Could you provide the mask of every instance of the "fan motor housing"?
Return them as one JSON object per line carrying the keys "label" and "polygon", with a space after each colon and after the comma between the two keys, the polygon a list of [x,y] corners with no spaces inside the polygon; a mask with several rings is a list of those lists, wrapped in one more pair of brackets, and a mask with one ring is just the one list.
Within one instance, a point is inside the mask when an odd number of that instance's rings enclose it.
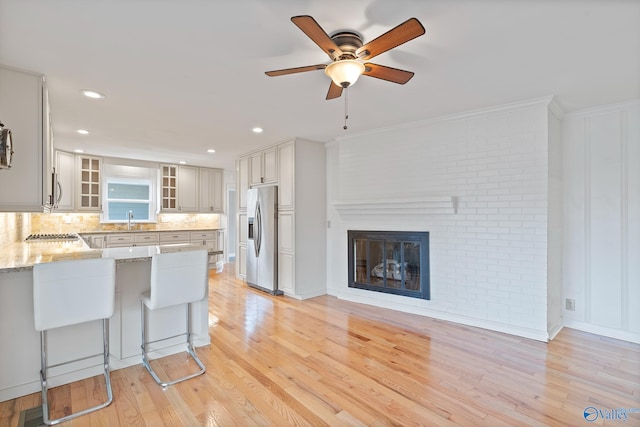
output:
{"label": "fan motor housing", "polygon": [[356,50],[363,45],[362,37],[358,34],[352,31],[338,31],[330,36],[331,40],[339,47],[343,54],[339,59],[356,59]]}

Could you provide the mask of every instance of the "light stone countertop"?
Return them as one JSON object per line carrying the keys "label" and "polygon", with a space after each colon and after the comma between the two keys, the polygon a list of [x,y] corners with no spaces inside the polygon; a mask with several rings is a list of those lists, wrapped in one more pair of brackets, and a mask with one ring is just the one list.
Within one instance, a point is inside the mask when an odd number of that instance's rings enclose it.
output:
{"label": "light stone countertop", "polygon": [[[119,262],[132,262],[150,259],[155,254],[174,251],[195,250],[202,249],[206,246],[191,243],[124,247],[100,249],[91,249],[84,240],[78,239],[77,241],[17,242],[6,245],[0,252],[0,273],[31,271],[34,265],[40,263],[64,260],[73,260],[106,257],[113,257]],[[209,251],[210,255],[222,254],[223,251]]]}

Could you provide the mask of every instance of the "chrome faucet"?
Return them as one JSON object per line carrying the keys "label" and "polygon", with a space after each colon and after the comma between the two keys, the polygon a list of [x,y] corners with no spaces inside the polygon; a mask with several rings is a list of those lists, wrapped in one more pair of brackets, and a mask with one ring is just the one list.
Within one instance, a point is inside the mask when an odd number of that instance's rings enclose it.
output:
{"label": "chrome faucet", "polygon": [[128,230],[130,231],[132,229],[133,221],[132,221],[134,216],[132,210],[129,210],[128,215]]}

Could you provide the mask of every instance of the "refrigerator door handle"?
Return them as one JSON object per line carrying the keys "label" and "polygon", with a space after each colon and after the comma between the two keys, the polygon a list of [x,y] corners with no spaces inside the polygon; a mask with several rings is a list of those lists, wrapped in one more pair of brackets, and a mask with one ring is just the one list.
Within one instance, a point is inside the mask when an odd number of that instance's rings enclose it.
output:
{"label": "refrigerator door handle", "polygon": [[255,249],[256,257],[258,257],[260,253],[262,236],[262,224],[261,211],[260,204],[257,204],[255,216],[256,229],[255,234],[254,245]]}

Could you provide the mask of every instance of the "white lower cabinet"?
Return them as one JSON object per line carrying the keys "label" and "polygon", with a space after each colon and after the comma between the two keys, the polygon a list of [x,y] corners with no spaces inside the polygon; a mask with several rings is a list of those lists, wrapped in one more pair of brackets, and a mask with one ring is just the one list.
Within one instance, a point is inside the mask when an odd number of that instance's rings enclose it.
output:
{"label": "white lower cabinet", "polygon": [[134,242],[136,246],[144,246],[157,245],[159,241],[159,233],[134,233]]}
{"label": "white lower cabinet", "polygon": [[190,243],[190,232],[161,232],[159,240],[160,244],[181,243]]}
{"label": "white lower cabinet", "polygon": [[[199,231],[190,233],[190,244],[197,244],[202,245],[209,251],[213,251],[218,250],[218,232],[214,230],[209,231]],[[209,268],[213,269],[217,268],[217,264],[220,258],[220,255],[209,255]]]}
{"label": "white lower cabinet", "polygon": [[106,247],[105,235],[101,235],[89,234],[91,235],[86,235],[82,237],[86,241],[90,248],[95,249],[101,249]]}
{"label": "white lower cabinet", "polygon": [[236,266],[236,270],[237,276],[243,279],[246,277],[246,256],[247,234],[247,229],[248,225],[246,213],[239,213],[237,222],[238,228],[238,234],[237,232],[238,240]]}
{"label": "white lower cabinet", "polygon": [[224,255],[225,241],[224,232],[222,231],[217,231],[217,238],[215,250],[222,251],[223,253],[219,255],[216,256],[216,262],[224,264]]}
{"label": "white lower cabinet", "polygon": [[201,244],[206,246],[212,250],[217,249],[217,235],[216,231],[212,230],[210,231],[198,231],[190,233],[190,242],[196,244]]}
{"label": "white lower cabinet", "polygon": [[247,250],[246,246],[239,246],[238,251],[237,258],[238,274],[243,280],[246,276],[246,268]]}
{"label": "white lower cabinet", "polygon": [[106,248],[105,237],[104,235],[99,235],[97,236],[92,237],[90,247],[95,248]]}
{"label": "white lower cabinet", "polygon": [[289,295],[293,295],[296,293],[295,282],[294,254],[283,252],[278,252],[278,289]]}
{"label": "white lower cabinet", "polygon": [[122,247],[133,246],[135,242],[134,233],[123,233],[121,234],[111,234],[106,236],[106,247],[110,248],[117,247]]}
{"label": "white lower cabinet", "polygon": [[142,233],[118,233],[102,235],[89,235],[87,240],[91,248],[108,248],[121,247],[157,245],[159,242],[159,234],[154,232]]}
{"label": "white lower cabinet", "polygon": [[[107,234],[94,234],[84,235],[84,238],[91,248],[107,248],[137,246],[145,246],[192,243],[205,245],[209,250],[221,250],[221,244],[224,240],[224,232],[217,230],[210,230],[206,231],[178,231],[142,232],[123,232]],[[215,257],[220,257],[220,255],[215,255]]]}
{"label": "white lower cabinet", "polygon": [[295,294],[295,269],[294,265],[295,257],[294,238],[295,240],[295,214],[292,212],[280,212],[278,215],[278,289],[289,295]]}

